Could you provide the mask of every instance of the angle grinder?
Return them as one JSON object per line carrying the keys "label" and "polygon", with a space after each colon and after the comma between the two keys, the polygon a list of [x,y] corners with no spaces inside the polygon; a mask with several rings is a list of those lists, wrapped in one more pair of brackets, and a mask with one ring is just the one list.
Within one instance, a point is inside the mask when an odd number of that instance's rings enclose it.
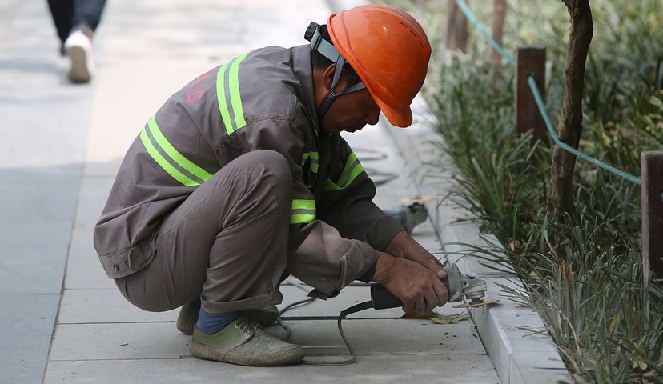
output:
{"label": "angle grinder", "polygon": [[[456,264],[452,264],[443,268],[449,276],[443,280],[448,292],[448,302],[460,302],[464,298],[470,300],[465,306],[472,307],[484,305],[495,300],[483,301],[487,287],[486,282],[482,279],[461,273]],[[371,296],[372,308],[378,310],[399,307],[403,306],[403,303],[383,286],[378,284],[373,284],[371,287]]]}
{"label": "angle grinder", "polygon": [[[487,289],[487,283],[482,279],[461,273],[456,264],[452,264],[443,268],[448,274],[446,279],[442,280],[446,287],[448,292],[448,302],[459,302],[465,299],[470,302],[454,306],[454,308],[467,307],[476,307],[494,303],[500,299],[484,300],[485,293]],[[340,318],[345,318],[347,315],[371,308],[378,310],[400,307],[404,306],[402,301],[395,296],[383,286],[378,284],[373,284],[370,286],[371,292],[371,300],[357,304],[341,312]]]}

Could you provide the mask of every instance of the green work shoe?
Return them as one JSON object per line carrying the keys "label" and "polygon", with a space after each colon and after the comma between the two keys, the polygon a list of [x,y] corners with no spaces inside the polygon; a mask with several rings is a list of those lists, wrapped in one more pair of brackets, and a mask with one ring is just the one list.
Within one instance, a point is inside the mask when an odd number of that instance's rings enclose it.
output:
{"label": "green work shoe", "polygon": [[[187,335],[192,335],[199,316],[199,306],[192,306],[187,303],[182,306],[180,310],[176,324],[177,329],[181,332]],[[255,322],[261,326],[268,326],[274,323],[278,318],[280,314],[278,308],[275,306],[271,306],[260,309],[256,309],[243,311],[244,315],[249,319]]]}
{"label": "green work shoe", "polygon": [[276,366],[300,363],[304,357],[303,347],[282,341],[275,337],[264,332],[258,324],[242,316],[217,333],[210,335],[205,334],[194,328],[192,341],[190,347],[191,355],[203,359],[249,366]]}

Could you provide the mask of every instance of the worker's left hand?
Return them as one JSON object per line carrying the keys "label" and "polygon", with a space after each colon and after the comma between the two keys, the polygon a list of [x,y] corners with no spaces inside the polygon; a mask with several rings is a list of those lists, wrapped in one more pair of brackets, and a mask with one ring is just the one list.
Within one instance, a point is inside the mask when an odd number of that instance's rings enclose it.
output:
{"label": "worker's left hand", "polygon": [[419,264],[423,266],[435,274],[438,278],[442,280],[447,278],[447,273],[438,259],[424,248],[405,231],[402,231],[397,234],[394,237],[383,251],[397,258],[404,258]]}

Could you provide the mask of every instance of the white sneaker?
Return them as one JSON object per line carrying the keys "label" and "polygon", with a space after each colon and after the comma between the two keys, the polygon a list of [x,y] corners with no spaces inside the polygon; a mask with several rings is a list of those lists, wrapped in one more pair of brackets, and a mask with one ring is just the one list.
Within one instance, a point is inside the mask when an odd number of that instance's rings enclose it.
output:
{"label": "white sneaker", "polygon": [[90,81],[93,70],[93,63],[92,46],[90,38],[81,30],[76,30],[71,33],[65,42],[65,50],[70,62],[70,67],[68,76],[70,80],[75,83],[85,83]]}

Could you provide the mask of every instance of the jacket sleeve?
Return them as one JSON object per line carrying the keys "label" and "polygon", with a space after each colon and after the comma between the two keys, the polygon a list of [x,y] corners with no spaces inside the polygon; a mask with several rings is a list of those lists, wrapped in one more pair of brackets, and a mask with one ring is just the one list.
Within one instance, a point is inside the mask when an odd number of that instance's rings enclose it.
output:
{"label": "jacket sleeve", "polygon": [[395,235],[403,229],[397,221],[383,212],[373,201],[376,193],[376,187],[345,140],[340,139],[339,151],[342,168],[337,180],[327,180],[321,201],[319,217],[326,222],[339,230],[341,236],[367,242],[377,250],[383,250]]}

